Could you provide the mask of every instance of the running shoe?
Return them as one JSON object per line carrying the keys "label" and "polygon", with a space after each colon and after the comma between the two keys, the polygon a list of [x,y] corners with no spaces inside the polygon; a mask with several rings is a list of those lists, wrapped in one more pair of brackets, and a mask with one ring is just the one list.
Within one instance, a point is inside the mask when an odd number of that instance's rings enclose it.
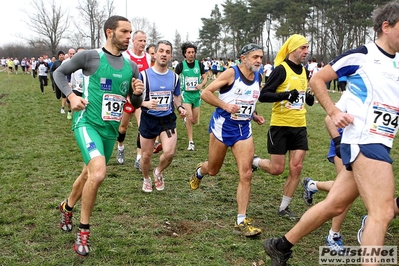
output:
{"label": "running shoe", "polygon": [[302,178],[301,184],[303,188],[304,192],[303,193],[303,199],[306,205],[311,206],[313,205],[313,196],[317,191],[310,190],[308,187],[309,182],[314,181],[310,178],[308,177],[303,179]]}
{"label": "running shoe", "polygon": [[65,114],[65,112],[64,108],[61,108],[60,112],[61,114]]}
{"label": "running shoe", "polygon": [[299,218],[296,214],[292,213],[289,207],[287,206],[286,208],[280,211],[278,211],[278,215],[281,217],[287,218],[291,220],[298,220]]}
{"label": "running shoe", "polygon": [[80,229],[79,230],[77,233],[77,238],[75,243],[74,244],[74,251],[80,256],[85,257],[89,254],[90,250],[89,245],[90,230]]}
{"label": "running shoe", "polygon": [[162,151],[162,144],[157,142],[154,144],[154,148],[153,153],[160,153],[158,152]]}
{"label": "running shoe", "polygon": [[72,118],[72,112],[68,112],[67,117],[68,120],[71,120]]}
{"label": "running shoe", "polygon": [[152,182],[150,178],[146,179],[143,179],[143,184],[142,189],[143,191],[148,193],[152,192]]}
{"label": "running shoe", "polygon": [[61,214],[61,219],[60,226],[61,230],[66,231],[64,232],[69,232],[72,230],[73,226],[72,217],[73,219],[73,212],[71,211],[67,211],[65,208],[66,202],[64,201],[60,203],[60,204],[58,207]]}
{"label": "running shoe", "polygon": [[192,176],[189,183],[190,183],[190,186],[192,190],[195,190],[199,188],[200,183],[202,179],[203,178],[199,178],[197,174],[199,168],[201,168],[202,164],[203,163],[198,163],[200,164],[197,164],[195,171]]}
{"label": "running shoe", "polygon": [[155,173],[155,168],[153,172],[154,178],[155,188],[159,191],[165,190],[164,189],[164,181],[163,176],[161,172],[157,175]]}
{"label": "running shoe", "polygon": [[121,151],[118,147],[117,149],[117,153],[116,158],[118,163],[122,165],[124,164],[125,160],[124,151],[124,147]]}
{"label": "running shoe", "polygon": [[365,226],[366,220],[368,216],[366,215],[364,215],[361,219],[361,225],[358,231],[357,236],[358,243],[361,245],[363,232],[365,228]]}
{"label": "running shoe", "polygon": [[140,163],[140,159],[137,159],[135,162],[134,167],[140,171],[141,173],[142,171]]}
{"label": "running shoe", "polygon": [[326,236],[326,246],[330,248],[330,250],[334,250],[338,252],[339,251],[343,251],[345,248],[343,242],[342,243],[343,237],[341,236],[337,237],[333,237],[332,239],[328,236]]}
{"label": "running shoe", "polygon": [[271,265],[274,266],[284,266],[288,265],[286,263],[289,258],[291,258],[292,252],[293,251],[290,251],[286,253],[284,253],[278,250],[276,246],[277,244],[278,239],[276,238],[268,238],[270,239],[266,239],[263,243],[263,246],[266,253],[271,259]]}
{"label": "running shoe", "polygon": [[243,235],[247,237],[250,237],[258,235],[262,233],[262,230],[253,226],[252,225],[252,219],[249,218],[245,218],[244,221],[239,224],[235,223],[234,227],[236,231],[240,232]]}
{"label": "running shoe", "polygon": [[195,146],[193,141],[190,141],[187,149],[189,151],[194,151],[195,150]]}

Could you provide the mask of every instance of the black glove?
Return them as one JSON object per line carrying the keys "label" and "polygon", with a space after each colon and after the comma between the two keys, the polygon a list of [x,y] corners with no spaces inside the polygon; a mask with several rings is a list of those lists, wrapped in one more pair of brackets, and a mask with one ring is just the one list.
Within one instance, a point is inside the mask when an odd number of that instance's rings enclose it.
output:
{"label": "black glove", "polygon": [[333,139],[335,150],[336,156],[339,158],[341,158],[340,148],[341,140],[341,136],[340,136],[333,138]]}
{"label": "black glove", "polygon": [[308,92],[306,92],[305,100],[307,105],[312,106],[314,103],[314,96]]}
{"label": "black glove", "polygon": [[298,98],[299,94],[299,91],[298,93],[297,89],[292,90],[287,92],[284,92],[284,99],[289,101],[291,103],[296,102],[294,101]]}

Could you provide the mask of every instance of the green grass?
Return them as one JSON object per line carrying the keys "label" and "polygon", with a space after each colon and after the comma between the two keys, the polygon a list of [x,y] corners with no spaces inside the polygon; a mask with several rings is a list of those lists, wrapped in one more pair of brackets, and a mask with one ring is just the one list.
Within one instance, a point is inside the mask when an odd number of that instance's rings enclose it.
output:
{"label": "green grass", "polygon": [[[248,213],[264,231],[260,237],[251,239],[234,234],[233,227],[237,212],[235,197],[238,179],[237,169],[232,153],[228,153],[220,173],[214,177],[206,177],[197,191],[190,191],[188,181],[197,163],[207,159],[208,139],[207,131],[209,118],[214,108],[203,102],[201,108],[200,124],[195,127],[194,137],[197,151],[187,152],[187,137],[182,120],[178,122],[178,142],[175,159],[164,173],[166,185],[165,191],[146,194],[141,191],[142,175],[133,167],[135,155],[136,131],[134,118],[134,127],[129,129],[125,143],[127,163],[122,166],[116,164],[115,153],[111,159],[106,179],[100,189],[91,220],[91,254],[85,259],[78,258],[72,250],[76,229],[71,233],[64,233],[59,228],[59,213],[56,206],[69,195],[73,182],[82,169],[82,159],[71,130],[71,122],[60,114],[60,102],[48,86],[44,95],[40,93],[38,80],[26,75],[9,75],[0,72],[0,114],[1,119],[0,170],[0,265],[234,265],[270,265],[270,260],[265,254],[261,243],[265,238],[280,236],[288,231],[295,223],[275,216],[282,197],[282,190],[287,170],[281,176],[272,176],[259,171],[254,173],[250,203]],[[302,176],[310,176],[317,180],[332,180],[335,176],[335,168],[325,160],[329,145],[329,137],[324,125],[325,111],[318,105],[308,108],[308,128],[310,149],[305,159]],[[318,265],[318,247],[323,244],[331,224],[329,222],[295,245],[291,265]],[[362,202],[357,200],[350,211],[342,229],[346,245],[357,245],[356,234],[361,216],[366,212]],[[264,126],[253,125],[256,153],[262,157],[267,157],[266,141],[271,105],[259,103],[257,110],[268,120]],[[398,245],[399,222],[395,219],[390,225],[386,239],[386,245]],[[308,210],[302,200],[302,190],[299,186],[290,208],[299,214]],[[78,223],[80,214],[80,202],[75,207],[74,223]],[[315,202],[322,200],[327,194],[320,192],[315,195]],[[396,146],[391,150],[395,162],[399,157]],[[158,161],[159,155],[153,155],[153,166]],[[336,101],[341,94],[330,94]],[[398,164],[394,163],[395,173],[398,169]]]}

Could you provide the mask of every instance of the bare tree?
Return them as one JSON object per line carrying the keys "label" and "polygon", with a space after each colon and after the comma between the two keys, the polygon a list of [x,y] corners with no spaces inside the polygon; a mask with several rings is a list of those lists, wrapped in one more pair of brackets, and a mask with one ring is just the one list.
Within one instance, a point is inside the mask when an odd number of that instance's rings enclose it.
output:
{"label": "bare tree", "polygon": [[38,34],[37,38],[30,39],[26,39],[30,46],[37,47],[42,47],[52,51],[52,53],[55,54],[60,42],[61,41],[66,30],[69,26],[69,16],[63,11],[62,7],[55,4],[55,0],[52,0],[50,4],[48,3],[44,3],[43,0],[31,0],[31,8],[29,11],[25,10],[24,11],[29,19],[32,31]]}
{"label": "bare tree", "polygon": [[138,30],[142,30],[143,31],[147,34],[150,32],[151,32],[152,29],[150,21],[147,18],[143,17],[133,17],[131,20],[132,27],[133,31],[134,32]]}
{"label": "bare tree", "polygon": [[[107,0],[104,6],[100,7],[100,0],[85,0],[79,1],[79,5],[77,8],[79,11],[80,15],[78,19],[75,23],[75,25],[79,33],[82,38],[90,38],[90,48],[100,47],[101,43],[101,38],[103,35],[103,25],[106,20],[113,14],[115,8],[113,0]],[[88,35],[86,32],[87,27],[81,27],[86,24],[89,29]]]}

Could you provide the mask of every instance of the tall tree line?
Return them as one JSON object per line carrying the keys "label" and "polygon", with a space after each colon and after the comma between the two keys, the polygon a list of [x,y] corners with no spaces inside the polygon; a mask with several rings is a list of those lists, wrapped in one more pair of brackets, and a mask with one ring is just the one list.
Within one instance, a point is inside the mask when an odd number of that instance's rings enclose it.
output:
{"label": "tall tree line", "polygon": [[[202,18],[203,26],[200,30],[198,43],[201,48],[201,54],[213,57],[232,58],[237,56],[241,47],[247,43],[252,42],[257,43],[265,47],[265,24],[268,17],[271,21],[271,28],[276,38],[271,41],[280,45],[291,35],[295,33],[302,34],[309,40],[310,48],[310,56],[314,57],[319,61],[328,61],[345,51],[359,46],[375,39],[372,27],[372,12],[376,6],[384,4],[388,1],[375,0],[255,0],[227,0],[222,4],[223,12],[216,4],[209,18]],[[280,47],[274,48],[274,56]]]}

